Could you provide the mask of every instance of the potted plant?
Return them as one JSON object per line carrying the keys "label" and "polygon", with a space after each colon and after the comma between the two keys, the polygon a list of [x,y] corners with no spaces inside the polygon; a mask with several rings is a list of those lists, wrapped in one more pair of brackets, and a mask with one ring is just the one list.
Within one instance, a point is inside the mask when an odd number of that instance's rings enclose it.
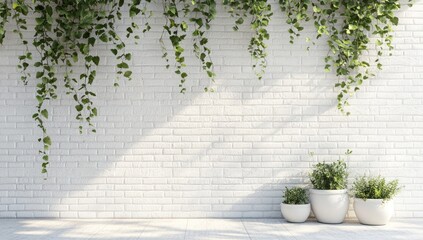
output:
{"label": "potted plant", "polygon": [[[349,205],[349,199],[347,191],[347,178],[348,176],[346,163],[341,158],[337,161],[332,163],[319,163],[314,166],[314,169],[310,175],[310,179],[314,189],[310,189],[310,200],[312,209],[317,221],[324,223],[341,223],[344,221]],[[350,154],[352,152],[348,150],[346,154]]]}
{"label": "potted plant", "polygon": [[283,197],[283,201],[281,204],[281,212],[284,218],[289,222],[293,222],[298,223],[306,221],[310,214],[310,209],[311,209],[309,201],[308,196],[305,189],[300,187],[294,187],[289,189],[286,186]]}
{"label": "potted plant", "polygon": [[395,195],[400,191],[400,187],[398,185],[398,180],[388,181],[384,178],[380,176],[376,177],[371,177],[361,176],[353,183],[354,209],[355,213],[360,223],[370,225],[384,225],[388,223],[392,216],[394,211],[394,204],[392,200]]}

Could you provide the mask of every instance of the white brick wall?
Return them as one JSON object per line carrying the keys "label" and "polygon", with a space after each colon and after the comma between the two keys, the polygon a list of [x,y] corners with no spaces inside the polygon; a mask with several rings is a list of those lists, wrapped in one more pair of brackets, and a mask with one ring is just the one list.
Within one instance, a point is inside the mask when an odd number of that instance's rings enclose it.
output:
{"label": "white brick wall", "polygon": [[[306,182],[306,174],[316,160],[334,160],[348,148],[354,151],[349,163],[352,177],[365,172],[399,178],[404,189],[396,201],[396,217],[423,217],[423,1],[418,0],[413,8],[403,8],[400,13],[400,25],[395,28],[395,50],[392,57],[384,57],[385,69],[365,84],[362,91],[351,102],[352,117],[342,116],[336,109],[336,93],[332,87],[336,79],[333,74],[324,73],[322,58],[327,51],[324,41],[318,41],[309,53],[302,38],[294,45],[289,44],[283,16],[277,10],[270,27],[271,37],[269,44],[268,69],[263,81],[257,81],[253,73],[247,47],[251,34],[246,26],[238,32],[231,32],[233,21],[221,8],[209,34],[217,75],[217,93],[203,93],[202,88],[209,82],[190,53],[188,91],[184,96],[178,93],[178,81],[172,71],[165,69],[157,39],[161,33],[160,24],[164,21],[157,13],[152,20],[153,31],[145,35],[140,46],[130,45],[129,49],[134,52],[132,68],[136,77],[116,90],[113,86],[113,59],[104,46],[97,49],[106,60],[102,62],[94,89],[99,94],[94,103],[99,107],[99,115],[95,120],[98,134],[79,135],[72,101],[66,95],[50,105],[53,120],[47,123],[53,142],[48,179],[44,181],[40,171],[39,144],[35,140],[41,135],[31,117],[35,109],[34,82],[25,88],[21,85],[15,65],[22,46],[16,45],[16,36],[9,35],[0,52],[0,217],[126,218],[185,217],[280,217],[279,206],[283,186]],[[317,158],[313,160],[307,156],[308,151],[316,152]],[[315,31],[309,24],[305,33]]]}

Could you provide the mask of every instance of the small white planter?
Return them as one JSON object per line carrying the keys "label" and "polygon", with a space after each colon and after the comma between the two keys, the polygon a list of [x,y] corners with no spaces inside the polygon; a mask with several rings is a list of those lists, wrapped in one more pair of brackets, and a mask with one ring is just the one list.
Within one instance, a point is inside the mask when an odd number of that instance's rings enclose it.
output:
{"label": "small white planter", "polygon": [[311,210],[310,204],[287,204],[281,203],[281,212],[283,217],[289,222],[297,223],[301,223],[306,221],[310,214],[310,208]]}
{"label": "small white planter", "polygon": [[390,220],[394,212],[394,205],[392,200],[384,202],[382,199],[368,199],[364,200],[359,198],[354,198],[354,210],[357,217],[360,223],[368,225],[386,225]]}
{"label": "small white planter", "polygon": [[317,221],[324,223],[342,223],[344,220],[348,210],[349,204],[349,199],[348,194],[346,189],[340,190],[324,190],[310,189],[310,200],[312,209]]}

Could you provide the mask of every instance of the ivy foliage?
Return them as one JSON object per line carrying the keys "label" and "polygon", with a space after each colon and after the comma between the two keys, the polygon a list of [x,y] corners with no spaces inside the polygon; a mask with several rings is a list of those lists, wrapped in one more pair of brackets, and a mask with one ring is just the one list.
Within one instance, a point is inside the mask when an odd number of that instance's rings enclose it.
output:
{"label": "ivy foliage", "polygon": [[248,49],[254,61],[253,66],[258,79],[262,79],[264,73],[267,66],[266,58],[267,54],[266,50],[267,46],[265,41],[269,40],[270,36],[267,29],[273,14],[271,7],[267,0],[244,0],[240,1],[236,0],[223,0],[223,4],[227,7],[231,16],[236,18],[235,25],[233,28],[236,32],[239,28],[239,25],[243,24],[247,16],[251,16],[250,26],[254,33],[253,37],[250,39],[250,43]]}
{"label": "ivy foliage", "polygon": [[309,203],[309,199],[307,193],[307,191],[303,188],[299,187],[295,187],[289,188],[285,187],[285,189],[283,197],[283,203],[286,204],[293,204],[297,205],[302,204],[307,204]]}
{"label": "ivy foliage", "polygon": [[[199,0],[197,1],[192,1],[192,9],[190,10],[193,16],[189,19],[194,25],[195,29],[192,33],[193,39],[193,44],[194,52],[196,56],[200,61],[203,69],[206,73],[211,82],[215,82],[215,78],[214,65],[211,56],[211,49],[207,46],[208,40],[206,36],[206,31],[210,29],[210,25],[211,21],[215,18],[216,12],[216,4],[215,0]],[[214,90],[211,86],[203,88],[206,92],[210,91],[213,92]]]}
{"label": "ivy foliage", "polygon": [[6,31],[5,26],[7,22],[10,15],[11,15],[10,11],[11,11],[6,1],[2,2],[0,2],[0,44],[2,44],[5,37]]}
{"label": "ivy foliage", "polygon": [[[393,50],[392,41],[392,27],[398,24],[399,20],[394,13],[401,8],[400,0],[375,0],[359,1],[337,0],[279,0],[281,10],[287,14],[287,22],[290,26],[289,32],[291,44],[304,28],[301,24],[308,21],[313,20],[316,31],[316,38],[327,36],[327,44],[329,48],[329,52],[325,58],[325,70],[329,72],[333,68],[340,80],[334,86],[340,90],[337,96],[339,110],[347,115],[351,114],[345,109],[349,104],[348,100],[355,92],[359,91],[363,82],[374,75],[371,62],[363,57],[363,54],[368,51],[376,44],[377,54],[373,61],[376,65],[377,69],[382,69],[380,58],[383,54],[385,48],[389,51]],[[377,38],[375,43],[371,42],[371,38]],[[410,7],[412,0],[409,0]],[[308,10],[312,9],[311,14]]]}
{"label": "ivy foliage", "polygon": [[[208,40],[205,34],[210,28],[210,24],[216,14],[216,2],[213,0],[199,0],[195,1],[181,0],[165,0],[162,2],[163,6],[164,16],[166,20],[160,40],[162,47],[163,53],[162,57],[166,60],[167,64],[166,67],[169,68],[169,63],[168,52],[165,45],[164,38],[166,33],[173,48],[175,63],[175,73],[180,77],[180,81],[179,85],[181,93],[185,93],[187,90],[184,85],[188,76],[187,72],[184,70],[186,66],[184,54],[185,50],[182,45],[187,36],[187,33],[189,29],[189,23],[193,23],[194,29],[192,32],[193,42],[193,50],[196,57],[200,60],[202,68],[206,73],[209,79],[214,83],[215,74],[211,57],[211,49],[207,46]],[[205,87],[204,91],[213,91],[213,89],[209,87]]]}
{"label": "ivy foliage", "polygon": [[[126,39],[133,38],[137,44],[141,40],[136,31],[147,32],[152,28],[148,21],[152,13],[151,4],[162,4],[165,22],[160,40],[166,65],[170,68],[170,61],[166,41],[171,44],[175,66],[174,71],[179,77],[179,86],[181,94],[186,92],[185,82],[188,78],[185,59],[186,52],[184,46],[187,35],[191,34],[194,55],[198,58],[202,69],[212,85],[216,76],[206,33],[216,15],[216,0],[166,0],[160,1],[140,0],[4,0],[0,3],[0,45],[2,44],[10,26],[19,37],[23,47],[19,59],[18,67],[24,86],[31,79],[35,79],[37,106],[33,117],[42,133],[38,141],[43,145],[40,151],[43,160],[41,172],[46,173],[49,162],[49,150],[52,144],[45,122],[51,117],[46,103],[58,98],[57,90],[61,85],[66,89],[66,93],[75,101],[75,118],[80,122],[79,131],[95,132],[93,120],[98,114],[94,101],[96,93],[90,88],[96,80],[97,67],[104,62],[94,49],[98,44],[106,44],[115,58],[116,78],[114,86],[118,86],[121,79],[132,80],[131,64],[132,54],[126,51]],[[303,29],[302,23],[313,20],[316,30],[316,39],[326,36],[330,50],[325,58],[327,71],[333,68],[339,77],[339,81],[335,86],[339,89],[338,100],[338,107],[341,112],[349,114],[345,109],[348,104],[349,97],[358,91],[363,81],[373,76],[370,62],[362,57],[374,44],[377,49],[377,55],[374,60],[377,68],[382,68],[379,58],[383,55],[385,49],[392,50],[392,27],[400,21],[394,14],[401,6],[398,0],[379,0],[357,1],[335,0],[279,0],[280,11],[286,12],[291,44]],[[235,20],[234,31],[247,20],[253,33],[248,48],[254,62],[252,67],[260,80],[263,76],[267,65],[267,42],[270,37],[268,28],[273,12],[270,1],[264,0],[221,0],[227,11]],[[123,20],[125,13],[131,21],[122,21],[126,28],[125,38],[117,33],[117,22]],[[35,25],[27,23],[27,16],[35,17]],[[24,32],[28,31],[35,32],[34,36],[28,37]],[[33,77],[27,71],[29,67],[36,73]],[[214,91],[212,87],[206,86],[204,91]],[[374,37],[378,39],[374,42],[370,40]],[[30,51],[30,46],[36,49]]]}
{"label": "ivy foliage", "polygon": [[[84,126],[91,131],[96,132],[91,119],[97,115],[97,109],[94,105],[92,99],[96,94],[90,88],[96,78],[96,68],[102,59],[91,50],[99,42],[112,44],[111,52],[117,59],[116,65],[118,78],[130,79],[132,74],[128,67],[131,59],[131,53],[125,53],[125,44],[116,31],[116,21],[122,19],[121,9],[125,3],[124,1],[96,0],[67,1],[51,0],[35,0],[31,3],[21,0],[16,1],[6,1],[1,5],[0,12],[1,16],[0,39],[3,40],[5,32],[4,24],[10,15],[16,24],[15,31],[20,37],[25,48],[24,53],[20,56],[18,68],[22,70],[22,80],[26,85],[29,74],[25,73],[33,55],[28,49],[28,44],[32,44],[38,54],[38,60],[30,62],[35,70],[37,107],[35,112],[32,116],[41,130],[43,135],[37,140],[44,145],[40,151],[43,160],[42,167],[42,172],[46,174],[49,161],[48,151],[52,143],[45,124],[50,114],[44,103],[57,99],[58,82],[62,82],[67,94],[75,100],[76,119],[80,121],[79,131],[82,133]],[[22,32],[27,30],[27,24],[26,17],[30,12],[35,16],[34,37],[30,40],[24,38]],[[128,2],[130,9],[138,9],[139,1]],[[74,72],[74,66],[83,64],[84,69],[78,73]],[[134,24],[127,28],[128,33],[133,32]],[[59,68],[64,70],[64,74],[58,75]]]}
{"label": "ivy foliage", "polygon": [[354,197],[359,198],[366,200],[367,199],[381,199],[385,201],[391,200],[394,196],[398,194],[401,189],[398,185],[398,180],[387,181],[386,179],[380,176],[376,177],[360,176],[362,177],[357,178],[353,184],[353,193]]}

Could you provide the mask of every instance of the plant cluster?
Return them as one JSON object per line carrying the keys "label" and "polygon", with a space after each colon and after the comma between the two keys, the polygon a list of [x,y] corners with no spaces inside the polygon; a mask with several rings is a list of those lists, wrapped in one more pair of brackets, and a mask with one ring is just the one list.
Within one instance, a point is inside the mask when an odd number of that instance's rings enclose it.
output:
{"label": "plant cluster", "polygon": [[358,178],[357,178],[353,184],[353,193],[354,197],[364,199],[364,200],[369,199],[383,199],[383,201],[387,201],[391,199],[398,194],[401,189],[398,184],[398,180],[386,181],[386,179],[380,176],[376,177],[371,177],[363,176]]}
{"label": "plant cluster", "polygon": [[308,204],[309,202],[308,196],[306,190],[303,188],[299,187],[295,187],[289,188],[285,187],[285,189],[283,197],[284,200],[283,201],[284,204],[297,204],[295,205],[304,204]]}
{"label": "plant cluster", "polygon": [[320,190],[339,190],[347,188],[347,179],[348,177],[347,166],[344,160],[340,159],[336,161],[331,163],[321,162],[323,163],[318,163],[314,166],[314,170],[310,173],[310,180],[314,188]]}
{"label": "plant cluster", "polygon": [[[3,0],[0,4],[0,46],[4,40],[8,23],[13,24],[13,31],[20,37],[23,49],[19,57],[18,69],[21,73],[21,79],[25,85],[31,77],[35,78],[37,106],[33,117],[43,135],[37,140],[44,145],[40,152],[44,161],[42,165],[42,172],[46,173],[49,162],[48,151],[52,143],[44,122],[51,116],[45,104],[58,98],[57,90],[60,84],[66,88],[66,92],[75,102],[76,118],[80,123],[79,132],[85,129],[96,132],[92,121],[97,114],[97,109],[94,104],[95,93],[90,87],[96,81],[97,69],[102,60],[93,49],[100,43],[109,45],[111,53],[115,56],[117,79],[114,85],[119,87],[119,79],[131,79],[133,73],[130,69],[131,53],[125,50],[125,38],[134,38],[137,43],[140,38],[135,31],[143,26],[142,32],[150,31],[151,27],[147,20],[151,13],[149,8],[153,1],[149,0],[35,0],[30,2],[23,0]],[[374,60],[378,68],[382,67],[379,59],[385,48],[392,51],[392,26],[397,25],[399,20],[394,14],[401,6],[398,0],[379,0],[357,1],[333,0],[279,0],[280,9],[287,14],[290,37],[289,41],[293,43],[303,29],[301,24],[313,19],[317,34],[316,38],[327,36],[327,43],[330,49],[325,59],[326,63],[325,69],[335,68],[340,81],[335,85],[340,91],[337,98],[339,111],[349,114],[345,109],[349,97],[358,90],[363,81],[372,76],[371,63],[362,57],[374,44],[369,40],[376,36],[377,55]],[[159,2],[163,5],[163,15],[166,20],[160,40],[167,66],[170,67],[169,56],[165,42],[166,37],[171,44],[175,62],[175,72],[179,77],[180,92],[187,92],[184,84],[188,77],[185,60],[185,50],[182,46],[191,31],[193,50],[208,78],[213,82],[216,75],[211,55],[212,51],[208,46],[207,31],[216,14],[216,0],[164,0]],[[267,0],[222,0],[223,4],[231,15],[236,18],[234,31],[248,19],[250,27],[253,32],[248,48],[254,62],[253,67],[259,79],[263,77],[267,64],[266,42],[270,37],[268,30],[273,11]],[[127,23],[125,37],[120,36],[116,30],[117,22],[122,19],[125,12],[132,20]],[[26,37],[24,33],[30,26],[35,32],[34,37]],[[27,16],[35,17],[35,25],[27,23]],[[30,76],[27,71],[28,66],[35,69],[35,76]],[[139,24],[135,16],[141,16],[143,20]],[[204,87],[205,91],[214,91],[209,87]],[[30,51],[29,45],[33,46],[36,51]],[[123,12],[124,7],[129,10]]]}
{"label": "plant cluster", "polygon": [[265,0],[241,0],[243,1],[235,0],[223,0],[223,4],[228,7],[228,12],[232,15],[230,16],[236,17],[235,25],[233,28],[236,32],[239,28],[239,25],[243,24],[245,18],[249,15],[251,16],[251,20],[250,24],[251,28],[254,32],[254,36],[250,39],[250,43],[248,49],[252,57],[254,62],[253,67],[258,78],[262,79],[264,73],[267,66],[266,58],[267,54],[266,50],[267,46],[265,42],[267,40],[269,40],[270,36],[267,30],[269,23],[273,14],[270,4]]}
{"label": "plant cluster", "polygon": [[[37,140],[43,144],[41,152],[43,161],[42,166],[42,172],[46,174],[49,161],[48,151],[52,143],[44,123],[49,117],[49,110],[44,106],[46,102],[56,99],[59,80],[61,79],[66,90],[66,94],[71,95],[75,101],[76,119],[80,121],[79,129],[81,133],[85,124],[92,132],[96,132],[91,119],[97,115],[97,109],[94,105],[92,98],[97,96],[90,88],[96,78],[96,68],[102,59],[91,50],[98,42],[110,43],[112,46],[111,51],[116,57],[117,74],[127,79],[131,78],[132,73],[129,69],[129,62],[131,58],[131,53],[125,53],[125,44],[117,33],[115,23],[122,18],[121,10],[125,1],[92,0],[76,1],[42,0],[34,0],[32,4],[22,0],[16,1],[5,1],[1,7],[2,16],[6,16],[1,23],[7,22],[7,16],[11,15],[16,23],[16,30],[25,48],[24,54],[19,57],[20,62],[18,67],[22,72],[22,79],[25,85],[29,74],[25,73],[33,54],[28,50],[29,41],[23,37],[22,31],[27,30],[27,23],[25,17],[30,13],[35,16],[35,33],[31,43],[39,55],[36,61],[30,62],[36,71],[35,78],[37,82],[36,87],[37,110],[32,116],[44,135]],[[139,1],[128,3],[130,9],[138,9]],[[74,65],[83,64],[83,71],[74,72]],[[127,28],[128,36],[137,25],[133,24]],[[58,76],[58,68],[63,69],[64,73]],[[0,39],[4,37],[4,26],[0,31],[3,35]]]}
{"label": "plant cluster", "polygon": [[[187,72],[183,70],[186,67],[184,54],[185,50],[182,46],[182,44],[186,38],[189,27],[187,19],[194,25],[194,30],[192,31],[193,43],[193,50],[196,57],[200,60],[202,69],[205,71],[209,79],[214,83],[215,74],[212,60],[210,55],[212,50],[207,46],[208,40],[205,33],[210,29],[210,24],[216,14],[216,4],[215,0],[201,0],[197,1],[177,0],[165,0],[162,2],[163,6],[164,16],[166,20],[160,40],[162,47],[163,53],[162,57],[166,60],[167,64],[166,67],[169,68],[169,61],[168,52],[165,46],[164,37],[166,33],[173,48],[175,63],[175,72],[180,78],[180,92],[185,93],[187,89],[183,86],[188,76]],[[205,91],[212,91],[210,87],[205,87]]]}
{"label": "plant cluster", "polygon": [[[339,82],[334,85],[339,89],[339,93],[337,97],[339,110],[347,115],[351,114],[344,108],[349,105],[348,101],[349,97],[359,90],[363,82],[373,76],[374,74],[371,68],[371,61],[363,58],[363,54],[368,51],[376,44],[377,54],[373,61],[378,69],[382,69],[380,58],[383,54],[384,47],[390,51],[393,49],[392,42],[392,27],[398,24],[399,20],[394,13],[401,8],[400,0],[377,0],[357,1],[335,0],[280,0],[279,3],[282,11],[286,13],[287,17],[287,23],[291,26],[289,30],[290,35],[290,42],[293,43],[295,37],[298,37],[303,29],[301,23],[313,20],[317,33],[316,36],[317,39],[323,36],[328,36],[327,44],[329,48],[328,54],[325,58],[325,70],[329,72],[333,68],[339,78]],[[371,42],[371,38],[376,38],[376,43]],[[310,15],[307,9],[313,9]],[[409,0],[410,7],[412,0]]]}

